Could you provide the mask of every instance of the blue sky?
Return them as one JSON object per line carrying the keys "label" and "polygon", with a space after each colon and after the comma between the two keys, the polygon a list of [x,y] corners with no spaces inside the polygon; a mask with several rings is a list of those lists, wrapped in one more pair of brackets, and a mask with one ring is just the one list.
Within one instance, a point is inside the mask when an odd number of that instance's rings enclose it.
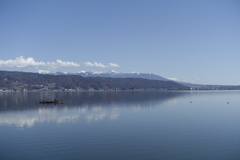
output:
{"label": "blue sky", "polygon": [[144,73],[153,73],[165,77],[193,83],[204,84],[217,84],[240,85],[240,1],[236,0],[203,0],[199,1],[191,0],[168,0],[164,1],[158,0],[45,0],[38,1],[25,0],[0,0],[0,70],[35,72],[42,70],[54,72],[57,71],[72,72],[85,71],[105,71],[114,70],[120,72],[132,72],[136,71]]}

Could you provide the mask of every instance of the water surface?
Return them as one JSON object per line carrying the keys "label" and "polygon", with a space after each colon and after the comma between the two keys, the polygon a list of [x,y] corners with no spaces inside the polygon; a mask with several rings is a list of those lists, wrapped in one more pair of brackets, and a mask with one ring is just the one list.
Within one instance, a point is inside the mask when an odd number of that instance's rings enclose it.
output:
{"label": "water surface", "polygon": [[[117,159],[158,159],[173,160],[177,159],[190,160],[211,160],[215,159],[220,160],[240,160],[240,91],[153,91],[141,92],[132,92],[24,92],[6,93],[0,92],[0,159],[6,160],[11,159],[43,159],[47,160],[62,159]],[[65,100],[65,104],[53,105],[41,105],[36,103],[42,100],[50,100],[55,98]]]}

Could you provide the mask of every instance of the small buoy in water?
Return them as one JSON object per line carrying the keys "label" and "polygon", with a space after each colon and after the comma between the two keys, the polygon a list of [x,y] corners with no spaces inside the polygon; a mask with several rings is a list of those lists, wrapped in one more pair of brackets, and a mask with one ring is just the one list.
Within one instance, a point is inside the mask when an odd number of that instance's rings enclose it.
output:
{"label": "small buoy in water", "polygon": [[229,102],[226,103],[229,104]]}
{"label": "small buoy in water", "polygon": [[192,103],[192,101],[189,102]]}

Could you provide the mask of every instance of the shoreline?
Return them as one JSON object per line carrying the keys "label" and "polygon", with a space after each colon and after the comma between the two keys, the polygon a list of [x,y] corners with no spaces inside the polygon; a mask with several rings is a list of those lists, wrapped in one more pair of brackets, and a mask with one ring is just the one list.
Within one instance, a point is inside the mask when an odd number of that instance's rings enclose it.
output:
{"label": "shoreline", "polygon": [[240,89],[137,89],[133,90],[63,90],[65,91],[57,90],[44,91],[30,90],[21,91],[7,90],[0,90],[0,93],[18,92],[24,92],[22,93],[33,92],[124,92],[141,91],[212,91],[210,90],[215,91],[220,90],[218,91],[225,90],[236,90],[236,91],[240,90]]}

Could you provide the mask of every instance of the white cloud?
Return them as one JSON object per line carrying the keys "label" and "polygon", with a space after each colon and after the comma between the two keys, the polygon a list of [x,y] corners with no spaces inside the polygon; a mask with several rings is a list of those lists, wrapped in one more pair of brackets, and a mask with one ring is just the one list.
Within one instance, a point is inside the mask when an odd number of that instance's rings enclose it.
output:
{"label": "white cloud", "polygon": [[101,63],[93,62],[94,63],[88,62],[84,62],[85,67],[86,66],[93,67],[99,67],[103,68],[112,67],[119,67],[119,65],[118,64],[110,63],[107,65],[105,65]]}
{"label": "white cloud", "polygon": [[42,66],[46,66],[46,63],[44,62],[37,62],[31,57],[30,57],[26,59],[23,58],[23,56],[20,56],[13,60],[10,59],[5,61],[1,60],[0,61],[0,68],[10,68],[15,67],[19,68],[32,67]]}
{"label": "white cloud", "polygon": [[180,81],[176,78],[166,78],[173,81]]}
{"label": "white cloud", "polygon": [[53,70],[61,67],[79,67],[80,65],[80,64],[72,62],[57,60],[55,61],[57,62],[48,62],[46,63],[49,68],[49,69]]}
{"label": "white cloud", "polygon": [[109,62],[109,67],[120,67],[118,64],[110,63]]}
{"label": "white cloud", "polygon": [[93,62],[95,63],[88,62],[84,62],[85,66],[96,67],[106,68],[108,66],[106,66],[101,63]]}
{"label": "white cloud", "polygon": [[1,60],[0,61],[0,68],[18,68],[35,67],[48,67],[48,69],[53,70],[62,67],[79,67],[80,65],[80,64],[72,62],[57,60],[54,62],[41,62],[43,61],[38,62],[36,61],[31,57],[25,59],[23,56],[20,56],[13,60],[10,59],[5,61]]}
{"label": "white cloud", "polygon": [[[51,62],[35,61],[34,58],[30,57],[26,58],[26,59],[22,56],[21,56],[14,59],[4,60],[0,60],[0,68],[26,68],[33,67],[38,70],[39,73],[49,73],[61,67],[78,67],[81,65],[78,63],[66,61],[63,61],[58,59],[55,61]],[[102,68],[113,67],[119,67],[119,65],[114,63],[110,63],[107,65],[105,65],[101,63],[93,62],[93,63],[86,61],[88,62],[84,62],[83,64],[88,67],[98,67]]]}

